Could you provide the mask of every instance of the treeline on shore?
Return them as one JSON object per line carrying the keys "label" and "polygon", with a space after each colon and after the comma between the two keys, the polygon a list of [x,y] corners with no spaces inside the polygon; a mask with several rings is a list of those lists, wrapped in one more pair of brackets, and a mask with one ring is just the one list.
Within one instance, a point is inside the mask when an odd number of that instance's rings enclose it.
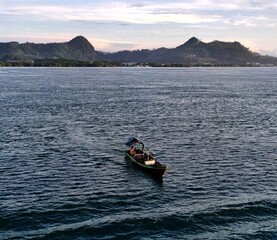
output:
{"label": "treeline on shore", "polygon": [[128,63],[105,61],[96,61],[92,62],[86,61],[82,61],[62,59],[40,59],[32,61],[0,61],[0,67],[234,67],[239,66],[243,67],[248,66],[259,66],[255,64],[236,65],[226,64],[184,64],[170,63],[166,64],[158,63]]}
{"label": "treeline on shore", "polygon": [[111,62],[97,61],[93,62],[85,61],[72,60],[62,59],[37,59],[39,60],[29,61],[11,61],[1,62],[0,60],[0,66],[9,67],[60,67],[109,67],[120,66],[123,64],[116,62]]}

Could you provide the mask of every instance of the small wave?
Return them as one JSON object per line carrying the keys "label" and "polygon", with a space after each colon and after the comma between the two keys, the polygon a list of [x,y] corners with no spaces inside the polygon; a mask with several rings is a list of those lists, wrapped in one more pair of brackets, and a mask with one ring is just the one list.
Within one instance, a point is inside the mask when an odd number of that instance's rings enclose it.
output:
{"label": "small wave", "polygon": [[226,239],[274,239],[277,235],[276,219],[277,213],[277,202],[272,201],[262,200],[262,201],[232,204],[221,206],[214,209],[208,209],[189,214],[160,212],[153,212],[141,211],[136,214],[121,213],[95,217],[91,216],[91,219],[78,222],[78,215],[82,215],[81,209],[76,208],[71,212],[72,208],[65,205],[63,210],[58,212],[47,213],[53,216],[57,214],[61,215],[60,220],[67,215],[72,215],[72,219],[77,222],[67,224],[62,224],[59,220],[59,225],[53,224],[47,227],[34,230],[19,231],[19,232],[12,231],[2,236],[5,239],[18,239],[21,237],[28,239],[38,238],[41,239],[75,239],[81,236],[85,239],[87,238],[100,239],[139,239],[147,236],[153,239],[158,239],[158,237],[166,237],[169,239],[177,238],[185,234],[192,237],[189,239],[216,239],[220,236]]}
{"label": "small wave", "polygon": [[[3,97],[3,123],[0,127],[3,133],[0,172],[0,239],[190,239],[276,239],[277,227],[275,137],[276,122],[274,116],[276,106],[272,93],[276,93],[276,87],[272,85],[276,75],[276,69],[226,69],[208,69],[147,69],[45,69],[23,68],[9,73],[1,82]],[[124,155],[121,151],[124,141],[130,134],[140,136],[157,154],[157,158],[169,166],[169,173],[162,184],[155,182],[145,173],[124,162]]]}

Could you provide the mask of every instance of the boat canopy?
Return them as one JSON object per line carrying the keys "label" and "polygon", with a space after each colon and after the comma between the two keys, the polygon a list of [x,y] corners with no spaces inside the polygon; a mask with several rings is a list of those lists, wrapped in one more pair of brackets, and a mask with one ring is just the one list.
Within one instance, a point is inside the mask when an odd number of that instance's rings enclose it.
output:
{"label": "boat canopy", "polygon": [[129,147],[134,144],[139,143],[137,144],[142,144],[143,148],[144,147],[144,143],[136,138],[135,137],[132,137],[128,138],[128,139],[125,143],[125,145],[129,146]]}

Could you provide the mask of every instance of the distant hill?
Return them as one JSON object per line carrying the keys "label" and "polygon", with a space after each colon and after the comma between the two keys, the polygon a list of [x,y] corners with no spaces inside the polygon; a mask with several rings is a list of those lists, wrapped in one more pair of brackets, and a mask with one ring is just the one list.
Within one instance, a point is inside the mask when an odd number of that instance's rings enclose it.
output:
{"label": "distant hill", "polygon": [[130,51],[128,50],[111,53],[103,53],[95,50],[88,40],[82,36],[77,36],[68,42],[60,43],[51,43],[43,44],[10,42],[6,43],[0,43],[0,61],[8,62],[9,61],[32,61],[40,59],[60,59],[92,62],[97,61],[135,62],[140,63],[174,64],[193,65],[236,65],[259,64],[268,64],[277,65],[277,57],[263,56],[258,53],[253,52],[238,42],[229,42],[215,41],[208,43],[203,42],[195,37],[193,37],[183,44],[174,48],[160,48],[152,50],[146,49]]}
{"label": "distant hill", "polygon": [[68,42],[62,43],[52,43],[42,44],[28,43],[19,44],[18,42],[0,43],[0,60],[22,60],[28,61],[26,60],[43,59],[63,59],[83,61],[93,61],[95,58],[95,52],[94,48],[87,39],[82,36],[77,36]]}
{"label": "distant hill", "polygon": [[160,48],[153,50],[148,50],[122,51],[114,53],[105,54],[106,57],[115,61],[136,62],[154,62],[163,64],[176,63],[174,64],[201,65],[207,65],[211,64],[222,65],[243,65],[256,63],[267,64],[273,64],[277,65],[277,57],[263,56],[258,53],[253,52],[238,42],[228,42],[214,41],[209,43],[205,43],[194,37],[193,37],[183,44],[175,48]]}

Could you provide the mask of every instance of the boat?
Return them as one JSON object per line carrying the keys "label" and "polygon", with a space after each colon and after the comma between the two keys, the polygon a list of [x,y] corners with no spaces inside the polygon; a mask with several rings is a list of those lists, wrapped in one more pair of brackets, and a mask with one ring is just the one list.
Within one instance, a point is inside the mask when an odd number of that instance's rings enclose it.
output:
{"label": "boat", "polygon": [[126,142],[125,145],[129,148],[125,150],[125,156],[135,164],[141,169],[156,178],[162,179],[165,175],[167,170],[167,166],[158,162],[156,158],[152,152],[147,148],[143,142],[138,139],[134,137],[130,137]]}

